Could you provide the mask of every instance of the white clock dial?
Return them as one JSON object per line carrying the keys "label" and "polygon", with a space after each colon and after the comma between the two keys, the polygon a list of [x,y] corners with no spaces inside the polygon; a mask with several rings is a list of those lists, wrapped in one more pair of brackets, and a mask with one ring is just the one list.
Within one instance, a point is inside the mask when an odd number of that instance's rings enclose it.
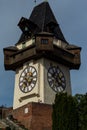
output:
{"label": "white clock dial", "polygon": [[49,85],[55,92],[60,92],[65,90],[66,85],[66,81],[63,73],[58,66],[50,66],[48,70],[47,76]]}
{"label": "white clock dial", "polygon": [[32,66],[29,66],[25,68],[22,72],[19,79],[19,87],[21,91],[25,93],[29,92],[35,87],[37,80],[37,73],[36,69]]}

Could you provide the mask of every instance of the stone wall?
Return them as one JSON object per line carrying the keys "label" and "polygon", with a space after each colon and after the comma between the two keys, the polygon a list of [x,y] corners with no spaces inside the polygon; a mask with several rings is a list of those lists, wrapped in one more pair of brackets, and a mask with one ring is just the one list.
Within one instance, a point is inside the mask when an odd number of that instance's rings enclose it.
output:
{"label": "stone wall", "polygon": [[21,124],[22,124],[26,127],[24,128],[28,128],[30,130],[36,130],[34,129],[41,130],[52,130],[52,106],[47,104],[37,103],[31,102],[33,103],[29,103],[21,107],[14,110],[11,110],[13,111],[8,114],[14,115],[13,116],[14,118],[21,122]]}

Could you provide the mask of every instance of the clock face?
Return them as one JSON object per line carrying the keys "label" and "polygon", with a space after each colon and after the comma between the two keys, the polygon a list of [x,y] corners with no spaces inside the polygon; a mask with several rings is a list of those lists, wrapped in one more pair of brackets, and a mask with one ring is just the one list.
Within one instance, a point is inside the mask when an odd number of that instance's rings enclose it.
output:
{"label": "clock face", "polygon": [[35,87],[37,80],[37,73],[36,69],[32,66],[29,66],[25,68],[21,74],[19,80],[19,86],[21,91],[25,93],[29,92]]}
{"label": "clock face", "polygon": [[58,66],[50,66],[48,70],[47,76],[48,78],[48,82],[51,88],[56,92],[60,92],[65,90],[66,84],[65,78],[63,73]]}

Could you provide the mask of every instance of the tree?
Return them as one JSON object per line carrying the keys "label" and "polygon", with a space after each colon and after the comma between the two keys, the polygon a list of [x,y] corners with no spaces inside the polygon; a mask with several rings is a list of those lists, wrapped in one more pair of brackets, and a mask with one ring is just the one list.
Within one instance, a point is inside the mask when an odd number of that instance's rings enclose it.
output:
{"label": "tree", "polygon": [[78,117],[79,120],[78,123],[79,130],[87,130],[87,93],[84,95],[80,94],[76,94],[74,98],[77,103]]}
{"label": "tree", "polygon": [[52,113],[53,124],[52,129],[55,130],[78,130],[78,115],[76,107],[76,102],[72,96],[68,95],[66,94],[68,93],[58,93],[57,95],[56,93],[55,102],[53,105],[53,115]]}

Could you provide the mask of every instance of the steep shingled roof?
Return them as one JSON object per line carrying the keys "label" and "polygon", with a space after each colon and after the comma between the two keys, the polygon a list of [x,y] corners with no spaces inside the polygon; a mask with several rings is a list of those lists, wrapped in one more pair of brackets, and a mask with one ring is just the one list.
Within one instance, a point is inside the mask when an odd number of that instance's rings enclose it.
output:
{"label": "steep shingled roof", "polygon": [[44,2],[40,4],[34,8],[29,19],[31,21],[35,23],[41,30],[42,31],[47,31],[45,30],[47,25],[48,24],[51,22],[52,22],[57,25],[57,22],[53,13],[50,7],[48,2]]}
{"label": "steep shingled roof", "polygon": [[[60,28],[54,15],[50,7],[49,3],[45,1],[46,2],[43,2],[40,4],[34,7],[34,8],[28,20],[29,21],[28,24],[29,27],[33,25],[37,25],[36,26],[33,31],[31,28],[31,32],[33,33],[33,35],[36,33],[42,32],[42,31],[46,32],[53,33],[56,38],[61,40],[65,42],[66,42],[66,41]],[[24,34],[22,34],[18,42],[24,41],[22,40],[25,39],[24,36]]]}

